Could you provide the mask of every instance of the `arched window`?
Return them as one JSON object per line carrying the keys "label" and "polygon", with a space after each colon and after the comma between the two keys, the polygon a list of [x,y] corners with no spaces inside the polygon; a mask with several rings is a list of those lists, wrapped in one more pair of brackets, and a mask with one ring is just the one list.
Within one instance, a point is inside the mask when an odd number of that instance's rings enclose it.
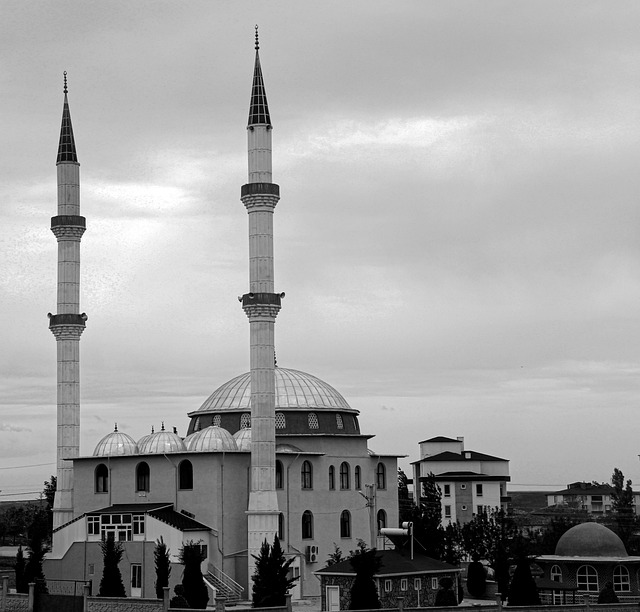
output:
{"label": "arched window", "polygon": [[275,485],[276,489],[284,489],[283,482],[283,465],[280,460],[276,460],[275,467]]}
{"label": "arched window", "polygon": [[625,566],[619,565],[614,568],[613,577],[614,590],[617,592],[630,592],[630,579],[628,570]]}
{"label": "arched window", "polygon": [[221,425],[221,415],[219,414],[217,414],[212,417],[212,425],[218,427],[222,426]]}
{"label": "arched window", "polygon": [[597,571],[591,566],[583,565],[578,568],[576,577],[577,581],[577,586],[579,590],[593,592],[597,592],[599,591]]}
{"label": "arched window", "polygon": [[342,462],[340,468],[340,490],[346,490],[350,488],[349,476],[350,474],[349,464],[346,462]]}
{"label": "arched window", "polygon": [[335,487],[335,468],[332,464],[329,468],[329,475],[328,473],[329,479],[329,489],[334,491]]}
{"label": "arched window", "polygon": [[339,429],[343,429],[344,427],[343,419],[341,414],[337,413],[336,416],[336,420],[337,428]]}
{"label": "arched window", "polygon": [[104,464],[99,464],[95,469],[95,493],[107,493],[109,489],[109,472],[107,466]]}
{"label": "arched window", "polygon": [[148,465],[146,462],[142,462],[137,465],[136,470],[136,492],[146,492],[150,491],[150,470]]}
{"label": "arched window", "polygon": [[308,415],[308,425],[309,429],[319,429],[319,423],[317,414],[311,411]]}
{"label": "arched window", "polygon": [[552,581],[557,582],[562,582],[562,571],[559,565],[553,565],[550,570],[550,577]]}
{"label": "arched window", "polygon": [[284,541],[284,528],[285,524],[284,519],[284,515],[283,513],[279,513],[278,518],[278,539],[282,541],[283,539]]}
{"label": "arched window", "polygon": [[312,467],[310,462],[306,460],[302,463],[301,474],[301,489],[313,489],[313,480]]}
{"label": "arched window", "polygon": [[200,417],[197,417],[194,424],[194,432],[196,431],[200,431],[201,427],[201,421]]}
{"label": "arched window", "polygon": [[275,428],[278,429],[285,429],[286,427],[286,423],[285,414],[281,412],[276,412],[275,415]]}
{"label": "arched window", "polygon": [[344,510],[341,514],[340,519],[340,537],[345,538],[351,538],[351,518],[350,514],[348,510]]}
{"label": "arched window", "polygon": [[193,467],[191,461],[186,459],[180,462],[178,470],[179,470],[178,477],[179,482],[178,485],[179,489],[184,490],[189,490],[193,489]]}
{"label": "arched window", "polygon": [[313,514],[307,509],[302,516],[302,539],[313,539]]}
{"label": "arched window", "polygon": [[356,490],[361,490],[361,469],[359,465],[356,465],[354,469],[354,485]]}
{"label": "arched window", "polygon": [[387,523],[387,516],[385,510],[381,509],[377,512],[377,524],[378,532],[383,528],[385,528]]}
{"label": "arched window", "polygon": [[240,428],[242,429],[246,429],[251,427],[251,414],[249,413],[244,413],[241,415],[240,424]]}
{"label": "arched window", "polygon": [[386,469],[384,463],[378,463],[376,470],[376,481],[377,489],[386,489]]}

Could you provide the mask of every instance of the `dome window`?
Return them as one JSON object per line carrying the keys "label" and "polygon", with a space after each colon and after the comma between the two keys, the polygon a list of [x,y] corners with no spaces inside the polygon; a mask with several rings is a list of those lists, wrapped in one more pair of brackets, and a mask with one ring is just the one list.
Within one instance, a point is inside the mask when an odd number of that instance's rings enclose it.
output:
{"label": "dome window", "polygon": [[95,493],[107,493],[109,489],[109,472],[107,466],[104,464],[99,464],[95,470]]}
{"label": "dome window", "polygon": [[359,465],[356,465],[354,469],[354,485],[356,490],[361,490],[361,469]]}
{"label": "dome window", "polygon": [[240,428],[243,429],[247,429],[251,427],[251,414],[249,413],[244,413],[241,415],[240,424]]}
{"label": "dome window", "polygon": [[219,414],[217,414],[213,416],[212,421],[212,425],[216,427],[220,427],[221,425],[221,415]]}
{"label": "dome window", "polygon": [[343,462],[340,466],[340,490],[348,490],[350,487],[350,470],[348,462]]}
{"label": "dome window", "polygon": [[136,492],[146,492],[150,491],[150,470],[149,466],[146,462],[142,462],[137,465],[136,470]]}
{"label": "dome window", "polygon": [[309,429],[319,429],[319,423],[317,414],[314,412],[310,412],[308,415],[308,425]]}
{"label": "dome window", "polygon": [[619,565],[614,568],[613,576],[613,580],[614,590],[617,592],[630,592],[630,583],[629,572],[625,566]]}
{"label": "dome window", "polygon": [[179,472],[178,476],[179,480],[179,490],[193,490],[193,466],[190,460],[182,460],[179,465]]}
{"label": "dome window", "polygon": [[380,509],[377,514],[377,523],[378,531],[386,527],[387,523],[387,516],[385,510],[381,509]]}
{"label": "dome window", "polygon": [[301,489],[313,489],[313,480],[312,467],[310,462],[306,460],[302,463],[301,474]]}
{"label": "dome window", "polygon": [[194,431],[199,431],[201,428],[201,418],[199,417],[197,417],[194,424]]}
{"label": "dome window", "polygon": [[351,538],[351,518],[350,514],[348,510],[344,510],[341,514],[340,521],[340,537],[345,538]]}
{"label": "dome window", "polygon": [[335,468],[332,464],[329,468],[329,489],[334,491],[335,487]]}
{"label": "dome window", "polygon": [[313,515],[310,510],[306,510],[302,516],[302,539],[313,539]]}
{"label": "dome window", "polygon": [[280,412],[276,412],[275,417],[275,428],[278,429],[285,429],[286,427],[286,421],[284,413]]}
{"label": "dome window", "polygon": [[337,428],[341,430],[344,429],[344,425],[343,421],[342,416],[341,414],[336,414],[336,418]]}
{"label": "dome window", "polygon": [[376,479],[377,489],[382,490],[386,489],[386,469],[384,464],[380,462],[377,466],[376,471]]}
{"label": "dome window", "polygon": [[577,581],[577,586],[579,590],[593,592],[599,592],[598,579],[598,574],[594,567],[588,565],[584,565],[578,568],[576,577]]}

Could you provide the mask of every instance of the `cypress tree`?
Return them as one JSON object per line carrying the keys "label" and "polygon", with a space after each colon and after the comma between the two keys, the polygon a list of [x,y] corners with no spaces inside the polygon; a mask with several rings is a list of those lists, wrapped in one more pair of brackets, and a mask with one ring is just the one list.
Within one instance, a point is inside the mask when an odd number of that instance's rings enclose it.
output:
{"label": "cypress tree", "polygon": [[517,562],[508,593],[508,606],[532,606],[541,605],[536,583],[531,574],[529,557],[521,557]]}
{"label": "cypress tree", "polygon": [[252,603],[254,607],[267,607],[284,606],[286,602],[286,595],[297,579],[288,577],[289,570],[294,558],[286,559],[278,538],[276,534],[272,547],[265,539],[257,556],[253,555],[256,560],[255,572],[253,576]]}
{"label": "cypress tree", "polygon": [[155,588],[157,599],[163,599],[164,595],[164,591],[163,588],[169,586],[169,578],[171,573],[170,552],[162,536],[156,541],[156,545],[154,551],[154,555],[156,574]]}
{"label": "cypress tree", "polygon": [[28,593],[28,583],[26,579],[25,572],[25,560],[23,551],[22,546],[19,546],[16,557],[15,569],[16,585],[16,591],[19,593]]}
{"label": "cypress tree", "polygon": [[112,537],[107,537],[107,539],[101,542],[101,549],[103,556],[103,574],[100,583],[99,591],[98,595],[105,597],[126,597],[126,593],[119,566],[124,550],[121,544]]}
{"label": "cypress tree", "polygon": [[356,577],[352,586],[350,594],[351,600],[349,609],[354,610],[364,610],[379,609],[381,606],[373,577],[380,568],[381,560],[377,555],[376,549],[373,549],[354,554],[350,559],[351,564],[356,573]]}
{"label": "cypress tree", "polygon": [[184,588],[184,596],[188,602],[191,608],[200,609],[205,609],[209,598],[207,588],[204,582],[201,570],[201,563],[205,560],[206,556],[199,542],[189,541],[183,545],[180,550],[179,557],[180,563],[184,565],[182,584]]}

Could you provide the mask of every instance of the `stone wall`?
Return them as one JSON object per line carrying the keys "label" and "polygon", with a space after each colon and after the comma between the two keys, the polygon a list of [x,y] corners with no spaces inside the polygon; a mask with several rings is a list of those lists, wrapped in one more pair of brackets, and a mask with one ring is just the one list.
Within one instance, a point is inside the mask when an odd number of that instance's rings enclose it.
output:
{"label": "stone wall", "polygon": [[158,599],[124,598],[98,597],[87,597],[87,612],[163,612],[163,601]]}
{"label": "stone wall", "polygon": [[4,599],[5,608],[0,608],[1,612],[28,612],[29,608],[29,596],[26,594],[7,594],[5,601]]}

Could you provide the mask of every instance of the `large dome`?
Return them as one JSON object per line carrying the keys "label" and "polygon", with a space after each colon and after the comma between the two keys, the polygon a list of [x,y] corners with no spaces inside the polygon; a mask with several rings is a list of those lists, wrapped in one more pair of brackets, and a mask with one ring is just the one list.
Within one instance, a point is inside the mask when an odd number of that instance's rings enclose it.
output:
{"label": "large dome", "polygon": [[[292,410],[307,409],[351,412],[357,414],[356,410],[352,409],[342,395],[334,388],[327,383],[312,375],[300,371],[277,367],[275,371],[276,401],[276,410]],[[250,398],[251,394],[250,383],[251,373],[247,372],[229,381],[214,391],[210,397],[203,403],[197,412],[250,410]]]}
{"label": "large dome", "polygon": [[622,541],[614,532],[603,525],[592,522],[588,522],[571,527],[559,540],[556,547],[555,554],[560,556],[589,557],[624,557],[629,556]]}

